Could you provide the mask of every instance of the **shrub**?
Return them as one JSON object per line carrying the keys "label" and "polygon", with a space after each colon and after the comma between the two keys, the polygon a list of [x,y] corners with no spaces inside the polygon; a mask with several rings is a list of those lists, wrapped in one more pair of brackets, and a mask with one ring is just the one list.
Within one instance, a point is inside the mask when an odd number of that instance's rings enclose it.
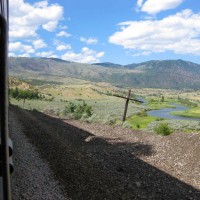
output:
{"label": "shrub", "polygon": [[74,113],[74,111],[76,107],[76,105],[70,101],[66,104],[64,111],[64,115],[71,114],[69,113]]}
{"label": "shrub", "polygon": [[63,114],[66,116],[67,115],[71,115],[76,119],[81,119],[81,118],[85,119],[92,116],[92,107],[88,105],[84,102],[81,104],[75,105],[74,103],[70,102],[68,102],[65,107]]}
{"label": "shrub", "polygon": [[18,100],[23,99],[41,99],[44,97],[36,90],[37,91],[31,90],[23,90],[19,89],[16,87],[15,89],[11,88],[9,90],[9,96]]}
{"label": "shrub", "polygon": [[75,119],[79,119],[82,118],[83,114],[85,119],[86,118],[93,116],[92,115],[92,108],[93,107],[89,106],[84,102],[83,104],[78,104],[76,107],[74,111],[74,115]]}
{"label": "shrub", "polygon": [[88,117],[86,113],[83,113],[81,117],[81,121],[82,121],[89,122],[87,121]]}
{"label": "shrub", "polygon": [[129,124],[130,123],[126,121],[124,122],[123,122],[122,126],[125,128],[131,128],[133,127]]}
{"label": "shrub", "polygon": [[141,110],[143,111],[138,112],[136,115],[140,117],[147,117],[147,113],[146,110]]}
{"label": "shrub", "polygon": [[140,128],[140,124],[136,124],[136,126],[139,130]]}
{"label": "shrub", "polygon": [[164,96],[162,96],[160,101],[163,102],[165,101]]}
{"label": "shrub", "polygon": [[109,115],[105,116],[105,118],[103,120],[103,122],[104,124],[113,125],[116,123],[116,118],[115,118],[110,115]]}
{"label": "shrub", "polygon": [[173,131],[169,126],[167,123],[162,123],[158,125],[154,128],[155,133],[159,134],[160,135],[167,136],[165,135],[170,135]]}
{"label": "shrub", "polygon": [[57,115],[55,116],[60,116],[61,112],[60,113],[60,109],[57,109],[55,113]]}
{"label": "shrub", "polygon": [[74,111],[73,114],[75,118],[76,119],[80,119],[81,118],[84,111],[84,110],[83,106],[79,104],[79,105],[76,106]]}
{"label": "shrub", "polygon": [[75,100],[79,101],[85,101],[83,99],[79,98]]}
{"label": "shrub", "polygon": [[163,121],[165,119],[163,118],[156,118],[156,121]]}
{"label": "shrub", "polygon": [[[92,116],[91,116],[86,119],[83,120],[89,123],[93,123],[100,122],[102,120],[101,116],[100,116],[97,114],[92,114]],[[81,119],[84,117],[83,115]]]}

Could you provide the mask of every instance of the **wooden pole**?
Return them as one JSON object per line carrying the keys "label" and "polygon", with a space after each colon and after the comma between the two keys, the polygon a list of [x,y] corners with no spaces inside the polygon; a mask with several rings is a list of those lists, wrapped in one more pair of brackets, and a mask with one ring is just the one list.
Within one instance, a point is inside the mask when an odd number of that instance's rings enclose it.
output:
{"label": "wooden pole", "polygon": [[126,120],[126,116],[128,107],[129,100],[132,100],[139,103],[145,103],[141,100],[130,98],[131,94],[131,90],[128,91],[128,95],[129,96],[125,97],[118,95],[114,94],[113,96],[121,98],[126,99],[125,107],[124,112],[123,119],[121,120],[125,121]]}
{"label": "wooden pole", "polygon": [[125,108],[123,118],[123,123],[126,119],[126,116],[128,107],[129,99],[130,101],[131,90],[129,90],[127,98],[125,105]]}

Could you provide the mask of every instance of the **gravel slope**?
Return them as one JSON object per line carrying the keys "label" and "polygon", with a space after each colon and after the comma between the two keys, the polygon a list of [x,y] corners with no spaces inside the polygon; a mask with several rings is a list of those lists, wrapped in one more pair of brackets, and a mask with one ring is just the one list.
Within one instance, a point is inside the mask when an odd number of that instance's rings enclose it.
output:
{"label": "gravel slope", "polygon": [[[15,161],[15,174],[13,174],[13,192],[18,194],[19,197],[25,193],[30,196],[22,197],[25,199],[31,199],[34,188],[34,184],[29,183],[31,191],[27,192],[27,186],[23,181],[28,182],[32,179],[40,179],[45,170],[50,173],[45,175],[46,182],[53,182],[48,186],[52,192],[41,193],[46,189],[35,188],[35,191],[39,190],[38,195],[35,199],[42,199],[37,197],[44,194],[44,199],[67,199],[67,194],[73,199],[159,199],[181,200],[188,199],[192,199],[196,200],[200,199],[200,162],[199,147],[200,141],[199,134],[184,134],[178,133],[165,137],[139,132],[117,127],[81,123],[77,121],[63,121],[37,112],[33,112],[11,107],[11,117],[16,116],[20,122],[13,118],[15,123],[10,125],[14,144],[17,147],[17,140],[22,141],[23,145],[16,149],[18,155]],[[24,160],[19,163],[18,157],[21,155],[20,149],[25,147],[27,142],[28,144],[26,151],[31,156],[32,148],[38,153],[37,156],[40,160],[30,157],[29,161]],[[23,142],[15,130],[20,123],[21,129],[20,133],[27,139]],[[33,173],[29,171],[27,176],[26,168],[31,168],[32,165],[38,165],[41,161],[41,166],[36,167]],[[43,171],[34,175],[39,168]],[[43,170],[43,163],[47,164],[46,169]],[[22,181],[14,177],[24,177]],[[27,162],[31,164],[30,167],[26,167]],[[20,170],[22,166],[26,171]],[[22,156],[21,160],[25,159]]]}
{"label": "gravel slope", "polygon": [[[166,137],[160,136],[154,134],[136,131],[133,131],[128,129],[124,129],[120,127],[113,127],[105,125],[92,124],[82,123],[79,121],[68,121],[68,123],[88,131],[98,137],[104,137],[113,139],[112,143],[114,144],[117,138],[117,142],[126,142],[132,144],[136,142],[141,144],[145,144],[151,146],[152,155],[141,154],[142,148],[138,149],[140,153],[139,157],[144,161],[162,170],[197,188],[200,189],[200,134],[195,132],[188,134],[178,132]],[[135,151],[134,154],[138,154]]]}
{"label": "gravel slope", "polygon": [[9,128],[10,126],[10,135],[14,143],[14,151],[13,155],[14,167],[14,172],[11,176],[12,194],[12,199],[16,200],[23,199],[30,199],[34,200],[45,199],[57,199],[59,200],[64,199],[68,199],[66,194],[62,193],[61,188],[56,180],[54,179],[53,174],[47,162],[41,159],[39,154],[36,148],[28,141],[27,137],[23,134],[21,126],[16,117],[13,113],[10,113]]}

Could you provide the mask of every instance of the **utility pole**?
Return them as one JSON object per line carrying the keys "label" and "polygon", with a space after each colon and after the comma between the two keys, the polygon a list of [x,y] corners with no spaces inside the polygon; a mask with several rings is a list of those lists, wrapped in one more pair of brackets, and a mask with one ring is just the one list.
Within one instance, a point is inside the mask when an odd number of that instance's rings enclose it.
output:
{"label": "utility pole", "polygon": [[143,103],[143,101],[136,99],[130,98],[131,96],[131,88],[128,92],[128,95],[129,96],[125,97],[118,95],[113,95],[113,96],[121,98],[126,99],[125,107],[123,117],[122,121],[123,119],[123,123],[126,119],[127,112],[128,108],[129,100],[131,100],[139,103]]}

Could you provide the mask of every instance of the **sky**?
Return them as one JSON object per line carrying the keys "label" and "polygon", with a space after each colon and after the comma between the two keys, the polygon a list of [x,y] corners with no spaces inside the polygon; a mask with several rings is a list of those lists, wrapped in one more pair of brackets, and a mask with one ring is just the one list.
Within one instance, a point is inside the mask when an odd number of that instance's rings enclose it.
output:
{"label": "sky", "polygon": [[9,56],[20,57],[52,57],[75,62],[84,63],[110,62],[124,65],[127,64],[136,63],[152,60],[181,59],[194,62],[200,64],[200,0],[46,0],[42,1],[34,0],[10,0],[9,49]]}

